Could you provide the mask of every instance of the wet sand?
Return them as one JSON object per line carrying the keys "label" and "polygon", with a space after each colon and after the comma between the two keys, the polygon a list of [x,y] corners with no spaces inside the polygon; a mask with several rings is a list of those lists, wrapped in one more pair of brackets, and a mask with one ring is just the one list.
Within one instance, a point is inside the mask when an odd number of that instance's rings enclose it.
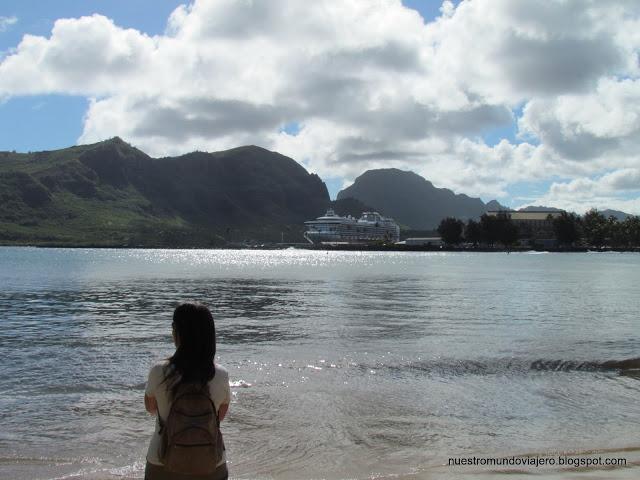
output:
{"label": "wet sand", "polygon": [[[497,467],[473,466],[449,466],[446,458],[443,463],[416,468],[414,473],[391,474],[375,473],[375,468],[367,472],[355,472],[343,477],[325,477],[329,480],[430,480],[487,479],[507,478],[516,480],[533,478],[545,480],[637,480],[640,476],[640,447],[633,446],[619,449],[606,449],[576,452],[565,452],[549,454],[535,453],[513,457],[520,459],[532,459],[537,457],[541,463],[553,459],[557,461],[559,456],[575,459],[625,459],[627,463],[616,466],[563,466]],[[21,458],[17,457],[0,459],[0,463],[10,479],[12,474],[19,478],[24,478],[30,474],[33,479],[62,480],[139,480],[144,477],[144,462],[138,462],[133,465],[114,469],[94,468],[90,467],[91,459],[86,459],[87,465],[79,468],[63,459],[31,458]],[[231,479],[274,479],[291,480],[303,478],[304,473],[295,471],[273,475],[268,473],[255,477],[245,475],[233,476],[233,466],[230,467]],[[490,456],[478,454],[476,459],[486,459]]]}

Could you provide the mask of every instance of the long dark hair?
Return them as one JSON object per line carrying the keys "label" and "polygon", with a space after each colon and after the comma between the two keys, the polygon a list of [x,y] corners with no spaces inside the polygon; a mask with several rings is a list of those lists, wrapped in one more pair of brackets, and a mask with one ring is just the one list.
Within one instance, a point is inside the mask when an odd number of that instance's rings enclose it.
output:
{"label": "long dark hair", "polygon": [[214,361],[216,350],[215,324],[210,310],[204,305],[192,303],[183,303],[176,308],[173,315],[173,327],[177,342],[175,354],[168,359],[169,363],[165,380],[171,385],[172,393],[175,393],[179,385],[185,383],[195,383],[205,386],[215,375]]}

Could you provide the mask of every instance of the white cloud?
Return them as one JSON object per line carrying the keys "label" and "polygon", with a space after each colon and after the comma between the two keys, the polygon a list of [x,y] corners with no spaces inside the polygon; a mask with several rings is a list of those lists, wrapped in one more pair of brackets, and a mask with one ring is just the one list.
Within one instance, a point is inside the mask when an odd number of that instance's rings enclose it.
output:
{"label": "white cloud", "polygon": [[624,166],[637,161],[635,154],[640,146],[640,80],[624,79],[602,78],[595,89],[583,94],[562,95],[551,99],[534,99],[528,102],[519,123],[521,132],[534,136],[566,158],[580,162],[591,161],[592,166],[597,170],[602,167],[598,159],[605,160],[610,168],[616,166]]}
{"label": "white cloud", "polygon": [[18,20],[17,17],[13,16],[9,17],[4,16],[0,16],[0,32],[4,32],[8,30],[12,25],[16,24]]}
{"label": "white cloud", "polygon": [[605,185],[611,192],[630,191],[640,191],[640,169],[636,168],[630,168],[626,169],[621,169],[605,175],[601,179]]}
{"label": "white cloud", "polygon": [[532,202],[532,204],[553,206],[582,213],[593,207],[600,209],[612,208],[631,213],[640,213],[640,168],[630,168],[613,171],[596,178],[583,177],[564,182],[554,182],[549,189],[548,193]]}
{"label": "white cloud", "polygon": [[[505,196],[510,183],[557,178],[593,178],[637,167],[640,138],[640,4],[623,0],[598,1],[552,0],[540,3],[512,0],[480,0],[442,3],[441,16],[429,23],[398,0],[303,1],[279,0],[257,2],[226,0],[198,0],[176,9],[169,18],[165,35],[150,37],[133,29],[123,29],[101,15],[56,21],[49,38],[26,35],[15,51],[0,63],[0,97],[47,93],[71,93],[92,97],[80,142],[90,142],[118,135],[156,156],[196,150],[218,150],[252,142],[290,155],[324,177],[343,177],[348,181],[369,168],[392,166],[411,169],[440,185],[473,195]],[[490,147],[481,139],[485,133],[513,125],[517,121],[521,137],[517,144],[504,140]],[[295,122],[302,126],[295,136],[282,132],[282,126]],[[520,120],[512,114],[523,104],[525,109]]]}
{"label": "white cloud", "polygon": [[[37,36],[26,35],[13,53],[4,59],[0,65],[0,96],[34,94],[58,93],[88,95],[108,95],[143,90],[149,74],[157,74],[153,60],[157,39],[153,39],[135,30],[118,28],[111,20],[99,15],[74,19],[62,19],[56,21],[49,39]],[[154,86],[161,86],[161,79],[155,79]]]}

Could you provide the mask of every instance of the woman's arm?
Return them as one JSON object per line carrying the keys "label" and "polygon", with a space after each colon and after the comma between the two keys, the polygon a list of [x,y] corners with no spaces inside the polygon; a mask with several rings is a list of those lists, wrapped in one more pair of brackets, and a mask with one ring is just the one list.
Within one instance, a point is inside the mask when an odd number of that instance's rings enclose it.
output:
{"label": "woman's arm", "polygon": [[223,403],[225,404],[221,404],[218,410],[218,416],[219,422],[222,422],[226,415],[229,407],[229,404],[227,403]]}
{"label": "woman's arm", "polygon": [[155,397],[151,396],[149,396],[145,394],[144,400],[146,411],[153,415],[157,414],[157,401]]}

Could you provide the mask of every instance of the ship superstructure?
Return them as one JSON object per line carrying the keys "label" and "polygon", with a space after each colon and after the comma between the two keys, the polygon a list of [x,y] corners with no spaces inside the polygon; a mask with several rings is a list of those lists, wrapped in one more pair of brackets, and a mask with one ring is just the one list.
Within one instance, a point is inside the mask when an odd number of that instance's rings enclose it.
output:
{"label": "ship superstructure", "polygon": [[382,216],[377,212],[364,212],[359,220],[350,216],[344,217],[337,214],[330,208],[324,215],[314,220],[305,222],[306,230],[304,235],[307,240],[313,244],[332,243],[359,243],[363,244],[384,242],[393,243],[399,241],[399,227],[392,218]]}

